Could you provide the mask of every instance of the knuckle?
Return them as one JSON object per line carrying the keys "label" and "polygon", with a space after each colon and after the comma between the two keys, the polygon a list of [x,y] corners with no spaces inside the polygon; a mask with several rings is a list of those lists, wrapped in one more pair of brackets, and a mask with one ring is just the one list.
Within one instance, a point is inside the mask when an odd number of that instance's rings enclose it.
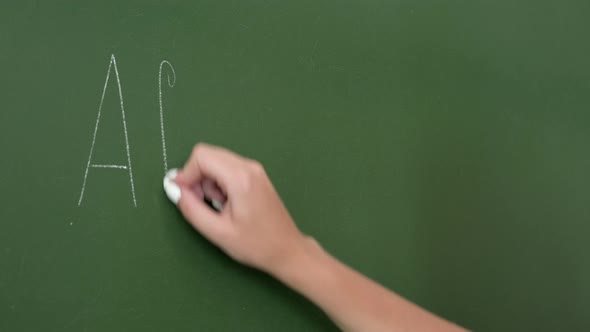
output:
{"label": "knuckle", "polygon": [[236,172],[236,181],[239,185],[240,189],[244,192],[252,191],[257,184],[265,177],[265,171],[263,166],[260,162],[253,160],[249,160],[245,166]]}
{"label": "knuckle", "polygon": [[252,174],[251,172],[245,169],[243,169],[236,172],[236,181],[239,186],[240,189],[244,192],[251,190],[252,186],[253,179]]}
{"label": "knuckle", "polygon": [[203,143],[196,143],[192,150],[192,156],[195,157],[201,153],[205,147]]}
{"label": "knuckle", "polygon": [[253,160],[251,161],[250,162],[250,169],[252,174],[256,176],[264,175],[265,174],[265,170],[263,165],[258,161],[257,160]]}

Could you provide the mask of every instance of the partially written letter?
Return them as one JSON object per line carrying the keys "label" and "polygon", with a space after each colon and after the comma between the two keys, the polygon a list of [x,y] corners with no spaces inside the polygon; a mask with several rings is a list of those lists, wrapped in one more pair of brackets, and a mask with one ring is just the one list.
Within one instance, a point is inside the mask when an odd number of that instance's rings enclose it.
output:
{"label": "partially written letter", "polygon": [[173,66],[168,60],[164,60],[160,63],[158,81],[159,92],[160,122],[161,132],[162,148],[164,168],[164,172],[165,174],[168,170],[167,156],[165,135],[164,122],[164,116],[162,96],[162,74],[164,65],[166,65],[170,68],[167,76],[168,86],[172,88],[175,84],[176,80],[176,75]]}

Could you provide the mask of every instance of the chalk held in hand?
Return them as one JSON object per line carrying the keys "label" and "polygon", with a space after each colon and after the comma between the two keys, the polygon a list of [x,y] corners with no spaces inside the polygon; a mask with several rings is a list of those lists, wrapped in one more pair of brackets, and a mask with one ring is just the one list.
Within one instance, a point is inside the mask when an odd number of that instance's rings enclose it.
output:
{"label": "chalk held in hand", "polygon": [[[163,182],[163,186],[167,196],[171,202],[177,205],[181,197],[181,192],[180,188],[174,181],[177,175],[178,169],[171,169],[165,176]],[[204,196],[203,201],[211,208],[217,212],[221,212],[224,205],[222,201],[217,200]]]}
{"label": "chalk held in hand", "polygon": [[176,206],[181,197],[181,192],[180,188],[174,181],[177,175],[177,169],[170,169],[165,176],[163,182],[163,186],[167,196],[171,202],[173,202]]}

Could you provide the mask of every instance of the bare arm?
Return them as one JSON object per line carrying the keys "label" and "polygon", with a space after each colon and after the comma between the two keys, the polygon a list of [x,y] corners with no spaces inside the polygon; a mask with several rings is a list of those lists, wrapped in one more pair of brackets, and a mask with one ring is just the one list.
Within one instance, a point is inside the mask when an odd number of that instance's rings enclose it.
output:
{"label": "bare arm", "polygon": [[[464,329],[432,314],[390,291],[340,262],[324,251],[316,241],[304,235],[298,230],[259,162],[244,158],[226,149],[198,143],[183,170],[169,173],[163,183],[169,198],[176,203],[188,222],[235,260],[267,272],[306,297],[321,308],[343,331],[464,331]],[[203,202],[203,196],[212,199],[215,205],[223,207],[220,213],[216,213]]]}
{"label": "bare arm", "polygon": [[302,294],[324,310],[343,331],[466,331],[461,328],[428,312],[385,288],[342,263],[327,253],[314,240],[309,239],[296,252],[286,265],[271,273],[284,283]]}

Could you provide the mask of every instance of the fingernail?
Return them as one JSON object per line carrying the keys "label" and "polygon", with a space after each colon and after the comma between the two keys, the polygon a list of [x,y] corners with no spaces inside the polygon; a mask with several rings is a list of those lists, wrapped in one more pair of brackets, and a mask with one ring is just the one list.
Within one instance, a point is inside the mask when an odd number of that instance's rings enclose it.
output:
{"label": "fingernail", "polygon": [[176,205],[181,197],[181,191],[178,185],[173,181],[176,177],[177,173],[177,169],[172,169],[167,172],[164,178],[163,183],[164,190],[168,198],[172,202]]}

